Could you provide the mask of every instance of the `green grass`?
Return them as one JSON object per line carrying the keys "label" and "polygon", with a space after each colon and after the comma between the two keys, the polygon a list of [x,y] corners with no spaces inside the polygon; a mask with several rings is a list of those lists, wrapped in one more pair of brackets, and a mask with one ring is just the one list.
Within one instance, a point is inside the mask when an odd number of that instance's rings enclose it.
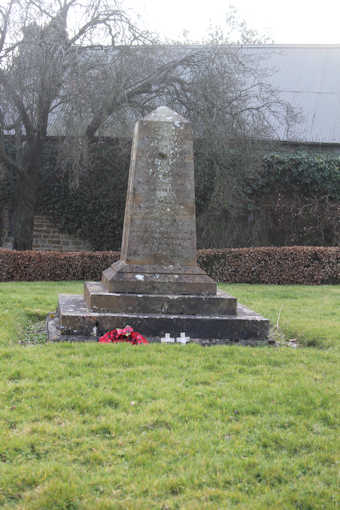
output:
{"label": "green grass", "polygon": [[55,310],[59,293],[81,293],[83,288],[82,282],[8,282],[0,284],[0,344],[7,345],[15,343],[22,340],[27,326],[37,321],[46,319],[46,314]]}
{"label": "green grass", "polygon": [[[51,344],[33,343],[32,324],[45,318],[46,313],[55,309],[58,292],[82,292],[80,283],[1,283],[0,291],[0,507],[6,509],[63,509],[67,510],[120,509],[254,509],[305,510],[338,509],[339,433],[338,426],[339,318],[330,316],[326,322],[327,332],[318,336],[311,324],[325,305],[335,312],[339,296],[339,287],[284,287],[233,285],[226,290],[276,322],[280,310],[280,327],[287,338],[294,334],[300,345],[316,345],[321,348],[310,347],[290,348],[223,346],[204,348],[196,345],[178,346],[151,345],[145,346],[85,344]],[[16,342],[31,339],[24,347]]]}
{"label": "green grass", "polygon": [[221,285],[222,289],[238,298],[240,302],[246,305],[270,319],[275,328],[279,318],[279,328],[287,340],[294,338],[303,346],[315,346],[321,348],[336,348],[340,350],[340,285],[303,286],[293,285],[282,286],[272,285],[253,285],[239,284],[237,285]]}

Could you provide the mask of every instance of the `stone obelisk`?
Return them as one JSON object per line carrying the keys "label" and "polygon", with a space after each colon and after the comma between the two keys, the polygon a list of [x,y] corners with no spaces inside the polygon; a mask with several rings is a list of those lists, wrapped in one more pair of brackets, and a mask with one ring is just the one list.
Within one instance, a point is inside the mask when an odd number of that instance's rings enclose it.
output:
{"label": "stone obelisk", "polygon": [[64,338],[88,337],[94,331],[99,335],[111,329],[123,327],[128,324],[148,338],[160,339],[167,333],[177,337],[182,331],[195,340],[216,339],[221,342],[255,340],[265,340],[268,335],[268,321],[238,304],[236,299],[218,290],[215,282],[196,264],[196,235],[193,142],[191,124],[178,114],[165,107],[160,107],[136,124],[133,141],[120,260],[104,271],[101,282],[85,282],[84,297],[59,295],[58,326]]}
{"label": "stone obelisk", "polygon": [[116,292],[166,294],[216,294],[216,283],[198,267],[196,259],[196,231],[193,144],[191,124],[178,114],[165,107],[160,107],[136,124],[134,135],[131,159],[120,261],[104,271],[102,280],[105,287],[109,292]]}

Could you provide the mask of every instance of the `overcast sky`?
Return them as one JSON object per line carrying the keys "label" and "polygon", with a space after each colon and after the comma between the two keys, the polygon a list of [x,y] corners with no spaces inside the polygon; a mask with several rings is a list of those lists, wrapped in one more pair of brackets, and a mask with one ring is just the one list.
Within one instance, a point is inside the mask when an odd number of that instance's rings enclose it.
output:
{"label": "overcast sky", "polygon": [[[239,14],[246,22],[249,28],[255,29],[268,36],[276,43],[340,44],[340,0],[235,0],[230,2],[237,10]],[[181,36],[184,30],[188,32],[191,40],[200,41],[207,33],[210,24],[222,26],[229,4],[228,0],[124,0],[125,7],[130,7],[140,12],[148,28],[159,33],[164,38],[173,39]]]}

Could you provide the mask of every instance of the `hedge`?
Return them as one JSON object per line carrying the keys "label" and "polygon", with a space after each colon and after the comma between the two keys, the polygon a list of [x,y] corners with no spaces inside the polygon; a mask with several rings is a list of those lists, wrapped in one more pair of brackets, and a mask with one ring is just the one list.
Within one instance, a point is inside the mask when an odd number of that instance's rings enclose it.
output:
{"label": "hedge", "polygon": [[198,259],[199,265],[214,279],[219,282],[236,283],[290,284],[304,284],[308,285],[319,284],[340,284],[340,247],[316,247],[294,246],[292,247],[262,247],[215,250],[200,250]]}
{"label": "hedge", "polygon": [[65,253],[52,251],[24,251],[6,250],[0,249],[0,281],[44,281],[73,280],[100,280],[101,272],[119,259],[119,252],[69,252]]}
{"label": "hedge", "polygon": [[[263,247],[234,249],[204,250],[198,250],[198,263],[212,278],[219,282],[236,283],[293,284],[340,284],[340,248],[336,247]],[[102,271],[119,258],[119,252],[76,252],[72,253],[28,251],[17,251],[0,249],[0,281],[85,280],[100,280]]]}

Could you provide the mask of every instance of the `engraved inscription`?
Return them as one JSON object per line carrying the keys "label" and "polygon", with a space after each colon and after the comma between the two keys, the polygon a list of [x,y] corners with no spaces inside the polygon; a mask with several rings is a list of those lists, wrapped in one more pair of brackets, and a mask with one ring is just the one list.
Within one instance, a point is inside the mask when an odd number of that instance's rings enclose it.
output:
{"label": "engraved inscription", "polygon": [[174,121],[146,119],[139,121],[135,132],[134,149],[131,162],[129,184],[128,194],[129,196],[124,225],[122,252],[123,259],[127,261],[132,260],[136,263],[140,260],[148,260],[155,263],[192,265],[196,260],[196,240],[192,135],[190,124],[186,122],[177,122],[176,118],[177,114],[173,114]]}

